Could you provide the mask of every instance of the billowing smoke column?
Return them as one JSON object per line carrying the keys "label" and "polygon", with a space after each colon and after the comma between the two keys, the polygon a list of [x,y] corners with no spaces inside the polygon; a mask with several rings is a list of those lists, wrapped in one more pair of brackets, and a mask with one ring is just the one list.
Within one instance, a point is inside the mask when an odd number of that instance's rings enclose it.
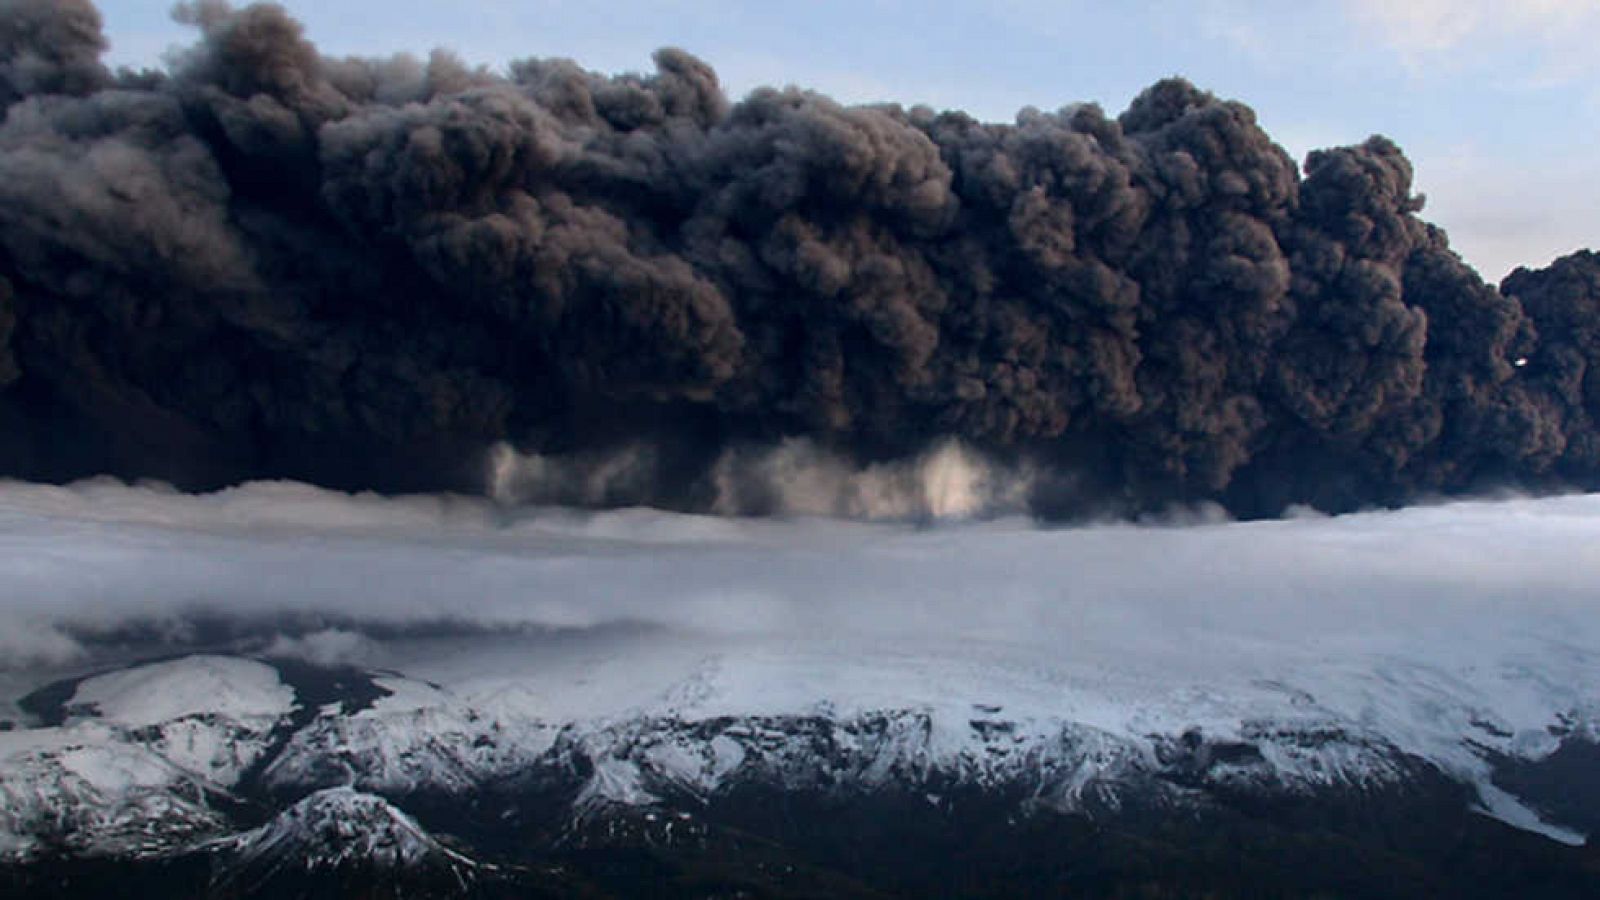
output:
{"label": "billowing smoke column", "polygon": [[200,1],[178,9],[201,37],[167,72],[107,72],[98,13],[86,0],[0,0],[0,475],[57,480],[104,472],[204,488],[250,477],[295,477],[345,489],[482,489],[487,449],[504,440],[554,473],[628,455],[627,489],[586,500],[758,512],[773,492],[727,484],[788,446],[866,471],[959,446],[1005,471],[1026,471],[1033,510],[1068,515],[1216,500],[1239,515],[1271,515],[1296,502],[1334,510],[1504,484],[1600,485],[1600,260],[1584,254],[1488,287],[1421,218],[1407,158],[1386,138],[1310,154],[1302,173],[1245,108],[1173,79],[1152,86],[1116,119],[1092,104],[1021,113],[1009,126],[900,106],[847,107],[805,90],[760,90],[730,105],[708,65],[677,49],[656,53],[654,75],[597,76],[563,60],[526,59],[498,75],[451,58],[335,59],[321,56],[280,7]]}

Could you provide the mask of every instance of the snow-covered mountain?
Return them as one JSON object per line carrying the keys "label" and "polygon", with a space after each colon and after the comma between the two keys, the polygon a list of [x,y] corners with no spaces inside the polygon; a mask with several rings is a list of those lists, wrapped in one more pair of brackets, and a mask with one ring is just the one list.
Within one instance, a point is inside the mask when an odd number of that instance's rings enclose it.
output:
{"label": "snow-covered mountain", "polygon": [[[1255,681],[1233,693],[1176,688],[1169,696],[1118,709],[1111,701],[1125,686],[1108,679],[1097,703],[1061,672],[956,658],[865,659],[754,646],[706,657],[632,709],[575,717],[566,689],[610,693],[602,668],[573,683],[542,682],[511,667],[513,651],[537,658],[544,640],[501,637],[447,640],[449,647],[412,647],[415,666],[429,671],[429,649],[457,666],[453,682],[285,659],[198,655],[120,668],[37,694],[22,703],[58,723],[0,731],[0,851],[13,866],[64,855],[117,859],[208,858],[213,887],[267,885],[276,874],[409,869],[466,889],[481,874],[520,862],[498,846],[474,847],[470,836],[430,834],[430,819],[449,829],[485,812],[450,814],[489,803],[508,828],[532,828],[546,847],[703,842],[720,805],[748,795],[826,798],[843,803],[915,796],[928,816],[949,815],[981,798],[1011,821],[1063,816],[1112,823],[1156,815],[1201,815],[1246,801],[1333,804],[1453,784],[1462,815],[1492,817],[1556,845],[1583,846],[1590,822],[1566,820],[1543,793],[1521,796],[1501,774],[1600,744],[1594,707],[1560,709],[1535,732],[1433,671],[1383,674],[1388,717],[1351,715],[1289,682]],[[659,673],[686,658],[635,660]],[[472,668],[460,663],[467,639],[478,644]],[[643,635],[614,635],[617,653]],[[333,683],[342,684],[347,699],[329,699]]]}
{"label": "snow-covered mountain", "polygon": [[445,875],[463,889],[471,883],[483,865],[447,847],[426,832],[415,820],[380,797],[344,786],[316,791],[287,807],[262,826],[204,845],[204,850],[225,859],[224,880],[247,887],[269,883],[280,873],[359,871],[426,871]]}
{"label": "snow-covered mountain", "polygon": [[1532,877],[1546,895],[1593,896],[1600,883],[1600,594],[1600,498],[1513,501],[1329,520],[1046,531],[1010,521],[921,528],[833,523],[737,523],[636,511],[584,517],[554,511],[527,517],[295,492],[282,514],[159,496],[133,508],[34,491],[0,520],[0,565],[9,588],[59,599],[0,610],[36,636],[3,652],[36,662],[0,670],[0,890],[24,896],[112,893],[315,896],[329,886],[384,885],[388,895],[686,894],[1077,893],[1212,893],[1513,895]]}

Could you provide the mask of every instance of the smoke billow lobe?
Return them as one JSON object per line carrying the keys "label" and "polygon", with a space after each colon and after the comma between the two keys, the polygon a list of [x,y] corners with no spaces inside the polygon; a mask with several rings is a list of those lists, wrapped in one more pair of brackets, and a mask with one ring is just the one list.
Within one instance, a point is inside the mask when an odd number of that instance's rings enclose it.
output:
{"label": "smoke billow lobe", "polygon": [[110,76],[99,61],[107,45],[102,33],[99,11],[87,0],[0,0],[0,86],[0,107],[35,94],[63,94],[81,96],[106,87]]}
{"label": "smoke billow lobe", "polygon": [[0,472],[57,480],[99,472],[161,477],[195,489],[263,475],[388,490],[478,487],[485,447],[501,439],[550,460],[648,446],[653,463],[622,501],[718,509],[731,456],[799,437],[860,466],[917,457],[951,439],[1035,474],[1033,508],[1056,515],[1216,500],[1242,515],[1274,514],[1293,502],[1338,509],[1499,484],[1600,484],[1600,263],[1585,253],[1488,287],[1420,217],[1409,161],[1388,139],[1311,153],[1302,173],[1246,108],[1172,78],[1152,86],[1115,119],[1091,104],[1023,113],[1004,126],[919,107],[843,106],[810,91],[763,89],[730,104],[709,65],[678,49],[657,52],[654,74],[598,75],[565,60],[523,59],[499,75],[450,56],[338,59],[322,56],[280,7],[201,0],[177,9],[200,36],[165,72],[107,72],[97,10],[82,0],[0,1]]}

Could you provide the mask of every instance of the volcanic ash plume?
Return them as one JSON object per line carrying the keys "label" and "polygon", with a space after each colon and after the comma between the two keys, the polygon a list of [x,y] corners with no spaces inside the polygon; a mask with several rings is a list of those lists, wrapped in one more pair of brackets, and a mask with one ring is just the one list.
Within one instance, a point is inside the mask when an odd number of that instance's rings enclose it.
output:
{"label": "volcanic ash plume", "polygon": [[1116,118],[1092,104],[1021,112],[1011,125],[893,105],[846,107],[803,89],[763,89],[730,104],[709,65],[678,49],[657,52],[652,74],[597,75],[565,60],[525,59],[494,73],[442,53],[371,60],[322,56],[280,7],[201,1],[178,9],[199,37],[165,72],[107,71],[98,12],[85,0],[0,0],[0,474],[48,481],[105,473],[207,489],[249,478],[294,477],[338,488],[483,490],[484,456],[500,441],[516,448],[516,494],[595,504],[643,503],[709,511],[919,515],[1010,508],[1067,516],[1217,502],[1239,515],[1273,515],[1296,503],[1332,510],[1499,485],[1600,485],[1600,262],[1586,253],[1488,287],[1420,217],[1409,161],[1388,139],[1315,152],[1298,168],[1245,107],[1172,79],[1153,85]]}

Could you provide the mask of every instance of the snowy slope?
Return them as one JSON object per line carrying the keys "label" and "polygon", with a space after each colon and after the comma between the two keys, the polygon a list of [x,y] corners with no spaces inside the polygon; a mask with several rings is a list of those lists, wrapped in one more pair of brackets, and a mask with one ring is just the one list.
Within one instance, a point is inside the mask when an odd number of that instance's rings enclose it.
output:
{"label": "snowy slope", "polygon": [[[1583,836],[1549,821],[1489,781],[1496,753],[1534,759],[1559,747],[1555,731],[1516,729],[1464,681],[1441,672],[1380,668],[1371,692],[1354,712],[1324,702],[1298,683],[1318,683],[1319,673],[1239,685],[1128,684],[1105,672],[1097,680],[1042,660],[963,659],[953,653],[875,657],[849,648],[728,647],[694,661],[687,647],[640,664],[659,678],[678,664],[686,669],[628,708],[602,709],[600,715],[551,717],[568,688],[596,698],[632,684],[622,673],[539,671],[540,639],[494,638],[464,656],[457,640],[435,649],[425,640],[400,648],[420,674],[450,669],[457,680],[428,682],[387,671],[370,677],[390,694],[357,713],[326,705],[275,744],[269,734],[290,712],[270,668],[260,662],[204,656],[134,668],[85,682],[69,707],[81,714],[64,726],[1,733],[4,854],[23,858],[64,842],[72,851],[111,854],[174,852],[229,832],[214,802],[258,758],[260,787],[281,798],[345,789],[397,797],[440,792],[462,796],[515,779],[572,782],[572,821],[634,808],[681,804],[751,783],[798,791],[944,790],[956,786],[1021,794],[1027,807],[1099,814],[1130,804],[1194,803],[1216,789],[1301,793],[1398,783],[1429,767],[1475,786],[1486,813],[1570,844]],[[212,691],[215,709],[190,698],[123,690],[185,675],[198,684],[227,672],[237,676]],[[1553,714],[1547,726],[1594,733],[1593,709]],[[615,634],[612,658],[622,660],[647,634]],[[268,829],[235,846],[279,846],[281,835]],[[517,672],[506,657],[516,648],[525,668]],[[316,803],[288,821],[324,812]]]}
{"label": "snowy slope", "polygon": [[[618,671],[597,664],[568,670],[558,661],[544,661],[539,638],[477,638],[470,652],[453,642],[402,648],[414,670],[434,683],[383,678],[396,694],[353,716],[325,715],[301,730],[269,767],[266,777],[280,787],[355,783],[366,789],[402,793],[428,787],[461,790],[529,771],[590,771],[578,803],[650,804],[665,792],[704,796],[750,779],[804,790],[826,784],[869,790],[893,784],[950,781],[984,787],[1021,784],[1052,809],[1083,809],[1087,796],[1111,803],[1124,788],[1149,791],[1175,773],[1203,784],[1300,791],[1398,781],[1419,765],[1432,766],[1480,790],[1485,808],[1509,822],[1573,843],[1583,838],[1541,819],[1489,783],[1496,754],[1536,760],[1560,746],[1558,736],[1600,721],[1578,685],[1546,690],[1547,716],[1535,727],[1528,671],[1504,666],[1485,678],[1393,660],[1372,660],[1373,673],[1308,669],[1232,682],[1160,682],[1107,669],[1084,669],[1020,651],[1005,658],[952,646],[915,654],[832,640],[826,650],[789,641],[780,647],[749,640],[694,655],[686,645],[661,652],[662,639],[625,631],[602,641]],[[577,693],[589,715],[566,708]],[[1493,707],[1496,696],[1517,701],[1506,711]],[[651,673],[651,688],[639,690],[640,671]]]}
{"label": "snowy slope", "polygon": [[222,828],[226,819],[214,812],[208,795],[225,793],[270,746],[270,735],[292,708],[294,695],[271,667],[248,659],[196,656],[104,674],[82,681],[66,705],[67,719],[62,726],[0,733],[0,853],[23,855],[40,850],[40,840],[59,840],[75,851],[112,855],[165,851]]}
{"label": "snowy slope", "polygon": [[292,710],[296,696],[271,667],[252,660],[212,656],[193,656],[180,660],[151,664],[88,679],[79,686],[67,708],[75,721],[92,717],[116,728],[140,735],[141,742],[184,771],[218,786],[230,786],[266,750],[270,733]]}
{"label": "snowy slope", "polygon": [[27,858],[44,853],[61,852],[117,856],[166,852],[210,835],[226,825],[226,820],[212,811],[203,787],[193,776],[123,732],[95,723],[70,728],[0,733],[0,858]]}
{"label": "snowy slope", "polygon": [[263,826],[206,846],[206,850],[231,856],[231,864],[241,867],[276,867],[336,868],[354,863],[384,868],[404,868],[434,862],[470,869],[478,865],[463,855],[443,846],[414,820],[380,797],[347,788],[333,788],[315,792],[288,807]]}

